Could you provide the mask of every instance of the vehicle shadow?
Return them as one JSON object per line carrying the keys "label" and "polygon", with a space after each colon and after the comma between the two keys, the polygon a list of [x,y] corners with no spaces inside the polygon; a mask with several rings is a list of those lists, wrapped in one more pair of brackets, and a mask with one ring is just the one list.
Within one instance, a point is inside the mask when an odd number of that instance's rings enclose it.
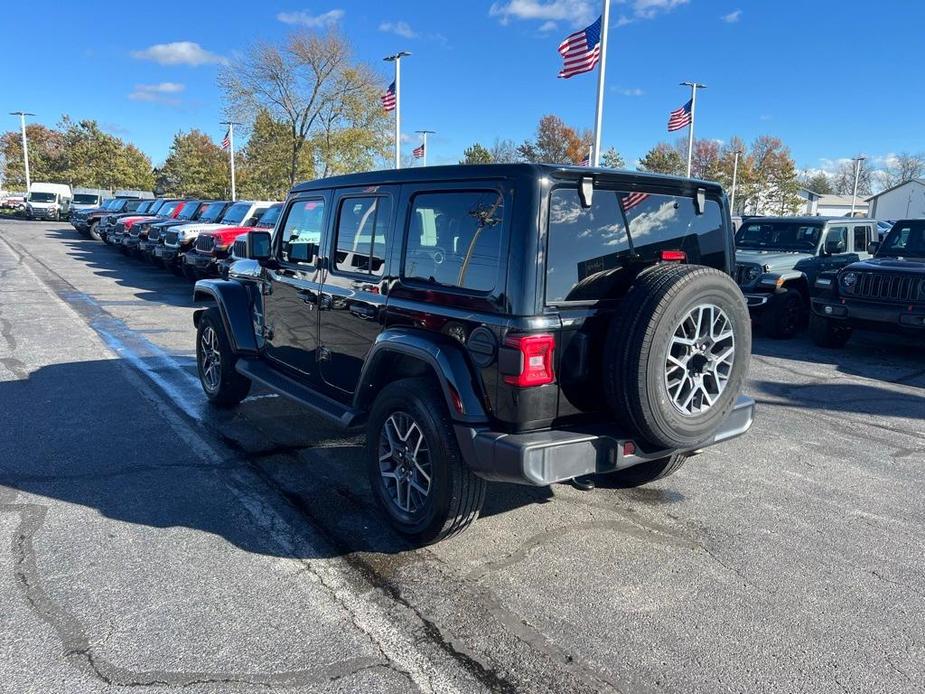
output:
{"label": "vehicle shadow", "polygon": [[889,418],[914,419],[925,419],[925,395],[892,390],[886,386],[877,386],[852,383],[825,382],[795,384],[764,380],[750,382],[750,388],[758,403],[762,401],[760,393],[770,397],[769,402],[780,403],[790,407],[841,412],[877,417],[880,422]]}
{"label": "vehicle shadow", "polygon": [[64,246],[70,256],[93,270],[96,275],[112,279],[120,286],[137,290],[135,296],[142,300],[179,306],[193,306],[192,289],[189,281],[163,268],[155,266],[135,257],[124,255],[116,248],[89,238],[74,229],[57,228],[46,231],[46,236],[56,240]]}
{"label": "vehicle shadow", "polygon": [[[236,412],[206,410],[191,437],[188,426],[169,423],[185,416],[166,409],[134,386],[123,361],[106,360],[50,365],[17,380],[0,382],[0,503],[9,503],[9,489],[91,509],[115,521],[164,529],[181,527],[215,535],[248,552],[305,558],[360,554],[400,555],[416,548],[392,530],[373,501],[364,463],[363,440],[317,423],[314,414],[281,399],[247,401]],[[523,506],[547,502],[552,490],[490,484],[482,515],[501,514]],[[290,546],[280,546],[277,533],[268,532],[279,516],[289,519],[296,536]],[[274,430],[262,416],[280,431],[309,432],[290,442],[274,436]],[[208,454],[203,454],[203,440],[210,444]],[[248,445],[248,436],[260,446]]]}

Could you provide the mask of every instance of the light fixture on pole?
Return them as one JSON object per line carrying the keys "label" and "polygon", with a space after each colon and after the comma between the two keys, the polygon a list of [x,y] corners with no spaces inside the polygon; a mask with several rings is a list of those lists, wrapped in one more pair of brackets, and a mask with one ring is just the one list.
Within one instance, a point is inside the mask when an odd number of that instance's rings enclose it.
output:
{"label": "light fixture on pole", "polygon": [[697,89],[706,89],[706,85],[701,84],[694,82],[682,82],[680,86],[687,86],[691,88],[691,108],[689,132],[687,171],[687,177],[690,178],[692,170],[692,160],[694,139],[694,135],[696,112],[696,107]]}
{"label": "light fixture on pole", "polygon": [[733,214],[735,214],[735,207],[737,184],[737,174],[740,155],[744,152],[740,149],[736,149],[734,152],[734,167],[732,181],[731,197],[730,208]]}
{"label": "light fixture on pole", "polygon": [[854,218],[855,214],[857,196],[861,163],[866,160],[867,157],[859,156],[854,159],[855,165],[855,171],[851,211],[851,217]]}
{"label": "light fixture on pole", "polygon": [[224,121],[219,123],[228,126],[228,131],[222,143],[222,147],[229,150],[231,183],[231,198],[232,202],[236,201],[236,183],[235,176],[234,145],[234,126],[242,124],[238,122],[228,121]]}
{"label": "light fixture on pole", "polygon": [[407,51],[402,51],[390,56],[384,57],[384,61],[394,63],[395,106],[395,169],[401,169],[401,141],[400,118],[401,100],[400,90],[400,67],[401,59],[412,54]]}
{"label": "light fixture on pole", "polygon": [[422,135],[422,146],[423,150],[422,159],[423,166],[427,166],[427,159],[428,153],[427,144],[428,134],[436,134],[437,131],[427,130],[417,130],[416,133]]}
{"label": "light fixture on pole", "polygon": [[603,7],[600,44],[600,60],[598,78],[597,100],[595,117],[593,149],[591,153],[590,166],[596,167],[600,166],[600,153],[602,134],[603,103],[605,90],[605,74],[607,55],[610,8],[610,0],[604,0]]}
{"label": "light fixture on pole", "polygon": [[25,120],[25,116],[36,116],[32,113],[20,111],[16,112],[11,112],[10,115],[19,116],[21,123],[22,142],[24,165],[26,188],[26,193],[28,194],[31,184],[30,170],[29,166],[28,149]]}

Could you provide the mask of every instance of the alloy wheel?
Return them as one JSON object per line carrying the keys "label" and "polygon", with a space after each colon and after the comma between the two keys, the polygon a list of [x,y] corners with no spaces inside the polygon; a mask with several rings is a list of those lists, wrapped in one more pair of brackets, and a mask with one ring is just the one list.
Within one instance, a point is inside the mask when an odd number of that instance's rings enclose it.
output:
{"label": "alloy wheel", "polygon": [[380,476],[392,502],[401,512],[408,514],[415,514],[423,508],[431,491],[432,466],[430,452],[422,429],[413,417],[403,412],[395,412],[386,419],[380,431],[378,448]]}
{"label": "alloy wheel", "polygon": [[203,328],[200,340],[200,358],[202,378],[204,385],[209,392],[215,392],[219,387],[221,380],[221,355],[218,346],[218,338],[213,326],[207,325]]}

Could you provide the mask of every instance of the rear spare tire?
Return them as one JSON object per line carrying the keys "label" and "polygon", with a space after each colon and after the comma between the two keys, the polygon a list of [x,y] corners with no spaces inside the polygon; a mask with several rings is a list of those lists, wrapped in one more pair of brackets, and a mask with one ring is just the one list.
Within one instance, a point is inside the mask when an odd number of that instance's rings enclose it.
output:
{"label": "rear spare tire", "polygon": [[610,324],[605,345],[604,363],[605,389],[609,406],[615,417],[646,445],[656,448],[688,450],[706,442],[731,412],[744,381],[751,352],[751,331],[749,314],[742,293],[730,276],[713,268],[683,265],[658,265],[640,274],[624,300],[617,318]]}

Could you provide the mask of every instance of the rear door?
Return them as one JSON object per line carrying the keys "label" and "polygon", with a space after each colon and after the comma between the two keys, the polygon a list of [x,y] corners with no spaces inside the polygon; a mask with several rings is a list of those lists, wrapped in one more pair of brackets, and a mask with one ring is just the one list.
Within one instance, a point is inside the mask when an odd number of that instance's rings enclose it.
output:
{"label": "rear door", "polygon": [[318,311],[321,284],[320,251],[324,230],[328,224],[330,192],[311,192],[289,201],[282,220],[277,227],[273,245],[275,262],[267,269],[268,293],[264,300],[265,348],[265,355],[278,364],[310,379],[317,377]]}
{"label": "rear door", "polygon": [[856,254],[862,259],[866,259],[871,257],[868,251],[868,246],[873,240],[873,223],[866,223],[864,224],[855,224],[851,232],[852,252]]}
{"label": "rear door", "polygon": [[387,288],[387,250],[391,245],[396,209],[398,186],[378,186],[371,188],[339,190],[334,196],[332,233],[325,242],[325,271],[319,308],[320,331],[319,368],[322,379],[345,399],[354,392],[366,357],[383,325]]}

